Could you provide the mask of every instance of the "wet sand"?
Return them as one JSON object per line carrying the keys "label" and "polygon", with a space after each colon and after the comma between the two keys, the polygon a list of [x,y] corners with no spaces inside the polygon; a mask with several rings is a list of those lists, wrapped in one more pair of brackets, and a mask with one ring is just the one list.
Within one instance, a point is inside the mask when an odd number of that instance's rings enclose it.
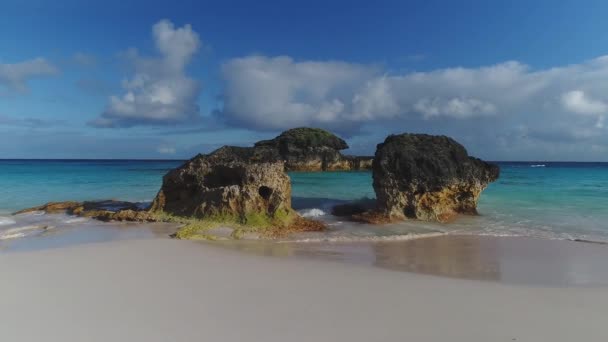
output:
{"label": "wet sand", "polygon": [[423,238],[401,241],[379,242],[326,242],[294,243],[248,242],[244,241],[219,244],[224,247],[254,254],[279,257],[304,257],[337,261],[377,267],[393,270],[464,279],[491,281],[512,284],[559,287],[582,286],[608,286],[608,245],[560,240],[552,240],[522,237],[506,237],[467,235],[443,235],[443,236]]}
{"label": "wet sand", "polygon": [[608,305],[608,288],[558,288],[515,286],[497,283],[437,277],[340,262],[302,258],[273,258],[257,256],[193,242],[163,239],[117,241],[35,251],[0,254],[0,264],[2,303],[0,310],[1,337],[3,341],[90,341],[265,341],[435,341],[478,342],[495,341],[605,341],[606,309]]}

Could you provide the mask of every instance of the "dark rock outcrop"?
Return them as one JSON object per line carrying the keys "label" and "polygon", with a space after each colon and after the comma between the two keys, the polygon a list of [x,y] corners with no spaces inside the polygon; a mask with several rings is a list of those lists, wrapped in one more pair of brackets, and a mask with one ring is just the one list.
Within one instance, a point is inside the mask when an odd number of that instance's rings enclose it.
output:
{"label": "dark rock outcrop", "polygon": [[291,188],[290,179],[284,171],[283,161],[269,159],[268,156],[261,156],[252,148],[225,146],[207,155],[199,155],[164,176],[162,186],[151,207],[151,212],[162,212],[184,217],[194,217],[202,219],[235,220],[240,223],[247,224],[270,222],[286,218],[294,214],[291,205]]}
{"label": "dark rock outcrop", "polygon": [[477,202],[482,191],[499,176],[499,170],[497,166],[469,156],[465,148],[454,140],[444,136],[435,136],[420,134],[402,134],[388,136],[384,143],[378,144],[373,163],[373,185],[376,193],[378,212],[374,215],[380,214],[391,219],[399,219],[412,218],[444,222],[448,221],[458,214],[477,214]]}
{"label": "dark rock outcrop", "polygon": [[342,155],[340,151],[348,148],[347,144],[344,140],[329,132],[318,128],[293,128],[282,133],[274,139],[259,141],[254,145],[255,153],[260,158],[266,160],[284,160],[286,171],[326,171],[349,170],[371,169],[372,157],[355,157]]}

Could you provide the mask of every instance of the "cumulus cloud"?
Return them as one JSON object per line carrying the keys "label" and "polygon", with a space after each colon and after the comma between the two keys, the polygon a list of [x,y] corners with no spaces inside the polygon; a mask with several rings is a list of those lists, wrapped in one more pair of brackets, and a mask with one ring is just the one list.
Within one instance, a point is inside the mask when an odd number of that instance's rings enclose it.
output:
{"label": "cumulus cloud", "polygon": [[[224,64],[221,73],[224,85],[223,94],[223,106],[215,113],[229,124],[261,130],[276,130],[305,125],[325,127],[347,133],[352,132],[371,124],[378,125],[384,123],[390,127],[405,126],[409,129],[444,127],[443,131],[470,130],[472,120],[488,122],[488,130],[507,136],[517,136],[506,131],[524,126],[538,132],[562,126],[571,131],[585,132],[604,128],[604,115],[608,110],[608,56],[594,59],[583,63],[535,71],[525,64],[515,61],[474,68],[455,67],[428,71],[393,74],[377,66],[342,62],[298,61],[286,56],[274,57],[251,56],[229,60]],[[590,139],[599,135],[585,134]]]}
{"label": "cumulus cloud", "polygon": [[454,98],[447,100],[442,100],[438,98],[431,99],[427,98],[422,98],[414,104],[413,108],[417,112],[422,114],[426,118],[444,115],[456,118],[466,118],[483,115],[490,115],[496,113],[496,107],[494,104],[471,98]]}
{"label": "cumulus cloud", "polygon": [[595,100],[590,97],[584,92],[580,90],[576,90],[563,93],[561,99],[562,103],[566,109],[572,112],[582,114],[598,114],[606,112],[608,106],[603,101]]}
{"label": "cumulus cloud", "polygon": [[221,116],[232,123],[259,129],[276,129],[316,123],[334,123],[342,118],[349,104],[346,100],[356,92],[359,85],[373,79],[377,72],[374,67],[340,62],[303,62],[297,63],[288,57],[269,58],[261,56],[232,59],[221,67],[225,83],[223,96],[224,106]]}
{"label": "cumulus cloud", "polygon": [[[223,82],[222,105],[216,112],[216,117],[230,125],[264,131],[276,131],[297,126],[315,126],[327,128],[350,136],[368,132],[420,132],[451,135],[489,155],[500,149],[504,159],[512,159],[524,155],[534,155],[538,158],[551,157],[550,152],[577,159],[582,155],[590,153],[589,146],[608,146],[605,118],[608,113],[608,55],[581,63],[537,70],[517,61],[471,68],[455,67],[419,72],[393,73],[379,66],[332,61],[298,61],[288,57],[250,56],[228,60],[222,65],[221,75]],[[555,153],[555,143],[570,144],[564,145]]]}
{"label": "cumulus cloud", "polygon": [[54,75],[58,73],[58,69],[53,65],[43,58],[37,58],[17,63],[9,64],[4,64],[0,62],[0,95],[3,87],[7,91],[24,92],[28,91],[27,82],[35,78]]}
{"label": "cumulus cloud", "polygon": [[544,80],[529,72],[528,67],[514,61],[478,69],[453,68],[391,76],[378,67],[340,62],[298,62],[288,57],[276,57],[252,56],[230,60],[222,66],[222,75],[225,85],[221,115],[230,122],[240,125],[265,129],[279,129],[301,125],[314,125],[348,127],[357,127],[366,122],[397,119],[406,117],[430,119],[443,117],[457,119],[463,119],[504,114],[505,110],[517,105],[542,89]]}
{"label": "cumulus cloud", "polygon": [[111,96],[104,112],[95,120],[90,123],[98,127],[126,127],[138,125],[157,125],[183,123],[197,119],[199,115],[199,109],[197,101],[200,90],[200,83],[186,75],[186,68],[197,51],[201,44],[198,34],[188,24],[178,29],[170,21],[162,20],[153,26],[152,31],[155,44],[160,56],[156,58],[149,58],[143,57],[134,49],[129,50],[126,55],[134,65],[135,73],[131,78],[123,81],[122,85],[125,91],[121,96]]}

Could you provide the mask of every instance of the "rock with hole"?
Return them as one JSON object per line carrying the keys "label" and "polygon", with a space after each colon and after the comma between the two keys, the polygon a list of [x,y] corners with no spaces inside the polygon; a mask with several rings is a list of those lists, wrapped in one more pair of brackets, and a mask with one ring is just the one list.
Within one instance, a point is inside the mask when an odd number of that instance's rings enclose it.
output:
{"label": "rock with hole", "polygon": [[207,155],[198,155],[180,167],[171,171],[164,176],[162,187],[152,204],[151,212],[163,212],[178,216],[193,217],[204,219],[228,220],[240,223],[265,225],[294,214],[291,208],[291,189],[290,180],[284,169],[284,161],[259,158],[253,148],[225,146]]}

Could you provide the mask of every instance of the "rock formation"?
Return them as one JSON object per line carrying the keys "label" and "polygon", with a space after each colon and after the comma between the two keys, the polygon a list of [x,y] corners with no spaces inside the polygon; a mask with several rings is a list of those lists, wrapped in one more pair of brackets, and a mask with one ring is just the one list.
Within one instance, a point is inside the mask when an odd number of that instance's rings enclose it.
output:
{"label": "rock formation", "polygon": [[235,147],[225,146],[207,155],[199,155],[164,176],[162,186],[151,207],[151,212],[163,212],[178,216],[217,219],[222,220],[233,219],[240,223],[251,224],[269,222],[286,218],[294,213],[291,208],[291,188],[290,179],[284,171],[283,161],[273,161],[260,158],[253,148]]}
{"label": "rock formation", "polygon": [[159,221],[156,217],[150,214],[136,203],[111,200],[104,200],[100,201],[94,201],[76,202],[72,201],[58,202],[52,202],[36,207],[25,209],[14,213],[14,215],[29,213],[30,212],[41,211],[52,214],[57,213],[68,213],[66,214],[96,219],[102,221],[123,221],[148,222]]}
{"label": "rock formation", "polygon": [[349,170],[371,169],[372,157],[355,157],[342,155],[340,151],[348,148],[347,144],[344,140],[329,132],[318,128],[294,128],[282,133],[274,139],[261,141],[257,142],[254,147],[257,155],[266,160],[284,160],[286,171],[326,171]]}
{"label": "rock formation", "polygon": [[420,134],[402,134],[388,136],[384,142],[378,145],[373,163],[373,184],[377,199],[378,213],[391,219],[399,219],[412,218],[444,222],[448,221],[458,214],[477,214],[477,202],[482,191],[499,176],[499,170],[497,166],[469,156],[465,148],[454,140],[444,136],[435,136]]}

